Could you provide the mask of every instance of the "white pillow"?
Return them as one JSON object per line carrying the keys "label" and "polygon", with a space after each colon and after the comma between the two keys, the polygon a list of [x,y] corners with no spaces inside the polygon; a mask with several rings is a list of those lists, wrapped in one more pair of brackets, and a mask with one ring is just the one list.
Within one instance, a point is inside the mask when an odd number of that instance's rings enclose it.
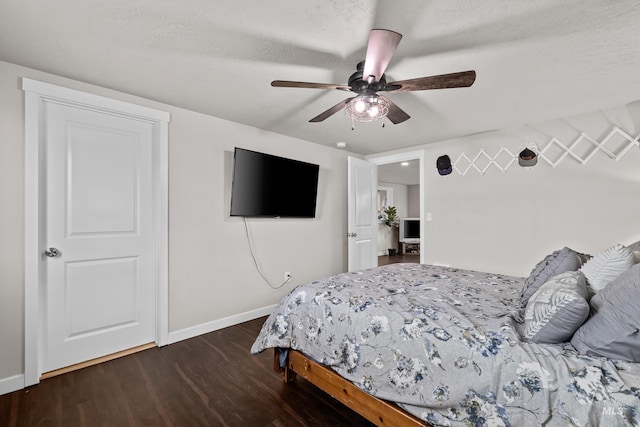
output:
{"label": "white pillow", "polygon": [[613,281],[637,262],[632,250],[620,244],[616,244],[593,257],[582,266],[579,271],[583,273],[586,278],[591,293],[595,294],[601,290],[608,284]]}

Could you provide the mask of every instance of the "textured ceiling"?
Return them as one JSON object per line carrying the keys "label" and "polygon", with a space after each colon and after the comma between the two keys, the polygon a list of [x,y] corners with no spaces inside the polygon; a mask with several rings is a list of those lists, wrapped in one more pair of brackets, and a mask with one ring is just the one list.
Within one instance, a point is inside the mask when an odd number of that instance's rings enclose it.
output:
{"label": "textured ceiling", "polygon": [[[343,140],[351,151],[365,154],[398,149],[493,130],[519,126],[625,104],[640,98],[640,2],[592,0],[440,0],[436,1],[308,0],[253,1],[167,0],[0,0],[0,60],[148,98],[210,115],[329,146]],[[270,82],[275,79],[344,84],[364,56],[370,28],[392,29],[405,35],[386,72],[389,81],[474,69],[478,78],[471,88],[389,94],[391,99],[413,117],[400,125],[358,124],[352,131],[350,121],[341,112],[318,124],[307,121],[346,97],[342,91],[270,87]]]}

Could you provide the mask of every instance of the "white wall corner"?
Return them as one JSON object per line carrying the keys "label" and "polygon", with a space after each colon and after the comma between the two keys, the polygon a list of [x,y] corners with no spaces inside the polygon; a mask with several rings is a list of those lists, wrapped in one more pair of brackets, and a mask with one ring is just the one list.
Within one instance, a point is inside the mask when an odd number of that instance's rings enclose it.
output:
{"label": "white wall corner", "polygon": [[169,333],[167,344],[172,344],[187,339],[235,325],[261,317],[270,315],[277,306],[276,304],[272,305],[220,319],[172,332]]}

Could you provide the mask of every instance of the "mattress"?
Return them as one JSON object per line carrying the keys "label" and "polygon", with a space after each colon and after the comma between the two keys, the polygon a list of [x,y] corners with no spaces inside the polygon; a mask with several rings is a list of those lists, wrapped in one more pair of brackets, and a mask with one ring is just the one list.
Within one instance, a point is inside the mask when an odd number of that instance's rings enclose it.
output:
{"label": "mattress", "polygon": [[274,347],[295,349],[330,368],[363,390],[379,398],[395,402],[407,411],[434,426],[481,425],[608,425],[640,425],[640,364],[599,357],[588,357],[578,354],[571,344],[535,344],[521,339],[520,297],[524,278],[459,269],[417,264],[393,264],[353,273],[344,273],[298,286],[285,297],[266,321],[251,350],[255,354]]}

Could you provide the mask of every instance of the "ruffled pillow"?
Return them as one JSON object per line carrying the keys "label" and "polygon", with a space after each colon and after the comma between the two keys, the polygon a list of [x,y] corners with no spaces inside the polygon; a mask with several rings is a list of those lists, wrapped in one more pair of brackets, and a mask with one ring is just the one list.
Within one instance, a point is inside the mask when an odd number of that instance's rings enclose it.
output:
{"label": "ruffled pillow", "polygon": [[569,271],[577,271],[586,260],[588,256],[579,253],[565,246],[563,249],[555,251],[547,256],[535,266],[529,276],[525,281],[521,295],[521,310],[525,309],[530,297],[545,283],[551,278],[559,274]]}

